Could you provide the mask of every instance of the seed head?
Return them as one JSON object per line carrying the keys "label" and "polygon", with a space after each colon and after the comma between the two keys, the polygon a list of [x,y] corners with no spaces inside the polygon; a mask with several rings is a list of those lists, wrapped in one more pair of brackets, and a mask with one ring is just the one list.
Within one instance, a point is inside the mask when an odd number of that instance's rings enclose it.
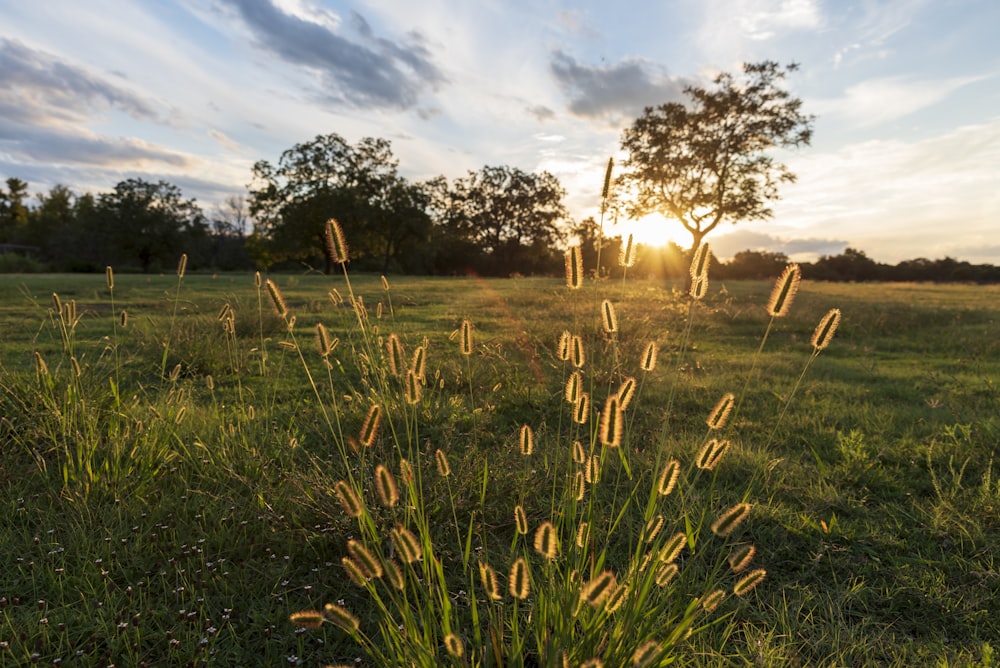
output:
{"label": "seed head", "polygon": [[578,464],[582,464],[586,462],[587,456],[581,441],[578,440],[573,442],[573,458],[574,462]]}
{"label": "seed head", "polygon": [[111,266],[106,266],[106,283],[109,290],[114,290],[114,277],[113,270]]}
{"label": "seed head", "polygon": [[832,339],[839,325],[841,318],[841,313],[839,309],[831,309],[821,320],[812,337],[811,343],[817,353],[827,347]]}
{"label": "seed head", "polygon": [[558,548],[558,535],[555,527],[550,521],[544,521],[538,528],[535,533],[533,546],[536,552],[548,560],[552,560],[557,556]]}
{"label": "seed head", "polygon": [[571,341],[570,347],[571,351],[570,356],[573,366],[577,368],[582,368],[585,363],[585,354],[583,341],[581,337],[577,335],[573,335]]}
{"label": "seed head", "polygon": [[492,600],[499,600],[502,598],[496,573],[492,567],[488,564],[481,561],[478,562],[481,580],[485,592],[488,598]]}
{"label": "seed head", "polygon": [[382,412],[381,406],[377,404],[373,404],[370,408],[363,423],[359,437],[360,443],[366,447],[371,447],[375,442],[380,424]]}
{"label": "seed head", "polygon": [[390,374],[397,377],[401,375],[405,367],[404,356],[404,350],[398,335],[391,333],[386,342],[387,360]]}
{"label": "seed head", "polygon": [[530,592],[530,573],[527,561],[523,557],[519,557],[512,565],[509,576],[509,591],[512,596],[520,600],[526,599]]}
{"label": "seed head", "polygon": [[663,587],[667,586],[672,579],[676,576],[679,571],[679,566],[675,563],[667,563],[665,564],[660,564],[657,568],[656,577],[655,581],[658,586]]}
{"label": "seed head", "polygon": [[729,556],[728,561],[731,569],[734,573],[738,573],[744,570],[750,563],[755,555],[755,547],[751,544],[745,544],[735,548]]}
{"label": "seed head", "polygon": [[766,569],[755,569],[739,580],[734,587],[734,594],[741,597],[750,591],[766,578]]}
{"label": "seed head", "polygon": [[579,549],[585,548],[589,538],[589,522],[581,522],[576,532],[575,543]]}
{"label": "seed head", "polygon": [[707,278],[710,263],[711,251],[707,242],[702,242],[694,253],[690,267],[690,277],[694,282],[701,278]]}
{"label": "seed head", "polygon": [[390,534],[391,538],[393,544],[405,563],[415,563],[421,559],[422,552],[419,540],[415,535],[401,524],[397,524]]}
{"label": "seed head", "polygon": [[568,377],[565,388],[564,395],[567,402],[574,404],[578,401],[582,392],[583,382],[583,378],[582,373],[578,370],[574,370]]}
{"label": "seed head", "polygon": [[468,356],[472,354],[473,349],[472,326],[470,320],[462,320],[460,338],[460,344],[461,354]]}
{"label": "seed head", "polygon": [[528,532],[528,521],[523,507],[520,504],[515,506],[514,512],[515,526],[518,533],[525,536]]}
{"label": "seed head", "polygon": [[603,300],[601,307],[602,319],[604,331],[607,333],[614,333],[618,331],[618,322],[615,308],[609,300]]}
{"label": "seed head", "polygon": [[534,447],[534,441],[533,432],[530,426],[525,424],[521,426],[519,437],[519,448],[521,456],[529,456],[533,453]]}
{"label": "seed head", "polygon": [[664,519],[662,515],[658,515],[648,520],[643,531],[644,538],[644,542],[648,544],[654,540],[662,528],[664,523]]}
{"label": "seed head", "polygon": [[359,629],[360,625],[358,618],[345,608],[338,605],[326,604],[324,607],[324,616],[331,622],[349,632],[355,632]]}
{"label": "seed head", "polygon": [[406,374],[404,389],[404,398],[409,405],[413,405],[417,404],[421,401],[423,384],[421,382],[419,377],[414,369],[409,369]]}
{"label": "seed head", "polygon": [[315,629],[321,627],[324,621],[324,616],[320,611],[312,610],[296,611],[290,615],[290,621],[294,624],[302,628]]}
{"label": "seed head", "polygon": [[668,539],[661,549],[659,555],[659,560],[663,563],[671,563],[677,559],[687,542],[687,535],[683,532],[678,532]]}
{"label": "seed head", "polygon": [[718,465],[722,458],[728,451],[731,443],[727,440],[712,439],[704,445],[696,459],[696,466],[701,469],[706,470],[713,470]]}
{"label": "seed head", "polygon": [[564,330],[560,336],[557,346],[557,356],[560,361],[568,361],[570,358],[570,348],[571,336],[569,332]]}
{"label": "seed head", "polygon": [[716,430],[722,429],[725,425],[730,414],[734,406],[735,398],[732,393],[726,393],[720,399],[712,410],[706,421],[709,429]]}
{"label": "seed head", "polygon": [[335,483],[334,490],[342,507],[347,515],[353,518],[357,518],[361,516],[364,510],[360,500],[354,490],[348,482],[342,480]]}
{"label": "seed head", "polygon": [[383,572],[382,566],[378,559],[374,557],[364,545],[358,541],[353,539],[348,541],[347,546],[348,552],[351,558],[360,569],[366,578],[377,578],[382,576]]}
{"label": "seed head", "polygon": [[575,499],[578,501],[582,501],[585,495],[586,489],[586,482],[584,474],[582,471],[576,471],[574,478]]}
{"label": "seed head", "polygon": [[601,417],[599,428],[600,443],[607,447],[620,447],[624,430],[624,418],[620,400],[617,395],[612,394],[607,399]]}
{"label": "seed head", "polygon": [[614,163],[613,158],[609,158],[606,169],[602,190],[602,200],[607,200],[610,192],[611,181]]}
{"label": "seed head", "polygon": [[706,612],[710,612],[714,611],[725,597],[727,593],[721,589],[716,589],[703,598],[701,602],[701,606]]}
{"label": "seed head", "polygon": [[659,495],[664,496],[669,495],[675,487],[680,474],[680,464],[678,460],[672,459],[666,463],[662,471],[658,480],[658,490]]}
{"label": "seed head", "polygon": [[738,503],[727,510],[711,525],[711,529],[717,536],[724,537],[728,536],[749,514],[751,507],[748,503]]}
{"label": "seed head", "polygon": [[626,377],[622,382],[617,393],[618,399],[620,403],[622,411],[625,411],[635,394],[637,384],[635,378],[631,377]]}
{"label": "seed head", "polygon": [[288,307],[277,285],[271,279],[267,279],[265,283],[272,306],[279,317],[285,318],[288,314]]}
{"label": "seed head", "polygon": [[624,268],[629,268],[635,265],[637,257],[637,249],[633,239],[633,235],[629,233],[626,243],[621,248],[619,256],[619,265]]}
{"label": "seed head", "polygon": [[349,258],[348,247],[342,229],[339,223],[336,219],[331,218],[327,222],[325,233],[326,246],[328,255],[331,261],[340,264],[347,263]]}
{"label": "seed head", "polygon": [[801,271],[798,264],[790,264],[785,269],[774,286],[767,305],[767,313],[773,317],[784,317],[788,312],[799,286],[801,278]]}
{"label": "seed head", "polygon": [[644,668],[655,665],[657,658],[663,650],[656,640],[650,640],[645,643],[636,650],[633,656],[632,663],[635,668]]}
{"label": "seed head", "polygon": [[375,476],[376,490],[382,505],[387,507],[391,507],[395,506],[399,499],[398,489],[391,471],[382,464],[377,464],[375,471]]}
{"label": "seed head", "polygon": [[573,417],[573,421],[577,424],[586,424],[588,420],[590,412],[590,398],[588,393],[581,392],[577,400],[574,404]]}
{"label": "seed head", "polygon": [[178,278],[183,278],[185,274],[188,259],[186,253],[181,255],[179,261],[177,269],[177,274]]}
{"label": "seed head", "polygon": [[461,658],[464,654],[464,646],[462,641],[457,635],[450,633],[444,637],[444,642],[447,653],[451,656],[457,658]]}
{"label": "seed head", "polygon": [[655,369],[658,352],[658,345],[654,342],[649,342],[646,347],[641,360],[640,367],[642,371],[649,372],[653,371]]}
{"label": "seed head", "polygon": [[614,574],[609,570],[605,570],[599,574],[582,588],[581,593],[581,599],[593,608],[600,608],[617,586],[617,581]]}
{"label": "seed head", "polygon": [[565,254],[566,280],[567,287],[573,290],[583,287],[583,267],[581,250],[579,246],[572,246]]}
{"label": "seed head", "polygon": [[445,478],[449,476],[451,472],[450,464],[446,455],[440,448],[435,451],[435,460],[438,473],[441,477]]}

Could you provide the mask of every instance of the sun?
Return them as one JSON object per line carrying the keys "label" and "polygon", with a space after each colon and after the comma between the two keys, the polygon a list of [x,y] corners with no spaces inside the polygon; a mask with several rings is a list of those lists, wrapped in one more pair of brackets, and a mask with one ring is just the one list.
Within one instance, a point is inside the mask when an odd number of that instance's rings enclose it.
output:
{"label": "sun", "polygon": [[605,227],[604,234],[609,237],[621,236],[625,241],[631,233],[636,243],[654,247],[663,247],[672,241],[682,248],[687,248],[691,243],[691,235],[680,222],[657,214],[650,214],[637,220],[623,220]]}

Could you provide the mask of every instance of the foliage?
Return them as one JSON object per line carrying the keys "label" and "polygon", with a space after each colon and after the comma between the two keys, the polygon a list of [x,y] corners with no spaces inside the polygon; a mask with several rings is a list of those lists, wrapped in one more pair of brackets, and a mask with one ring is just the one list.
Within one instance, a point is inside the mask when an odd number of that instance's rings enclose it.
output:
{"label": "foliage", "polygon": [[775,147],[796,147],[810,143],[812,118],[801,113],[801,100],[793,97],[779,85],[788,73],[797,70],[796,64],[783,67],[771,61],[743,65],[742,77],[723,72],[713,79],[713,88],[689,86],[684,89],[689,105],[673,102],[647,109],[622,135],[622,148],[629,154],[617,183],[628,215],[637,218],[654,213],[678,219],[692,235],[692,250],[723,221],[738,222],[765,219],[772,215],[767,203],[777,198],[779,184],[795,180],[792,173],[767,153]]}

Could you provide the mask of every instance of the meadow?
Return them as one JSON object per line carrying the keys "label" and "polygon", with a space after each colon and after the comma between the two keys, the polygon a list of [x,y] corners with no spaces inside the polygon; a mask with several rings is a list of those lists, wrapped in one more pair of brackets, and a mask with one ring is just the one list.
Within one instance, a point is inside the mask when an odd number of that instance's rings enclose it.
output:
{"label": "meadow", "polygon": [[[992,461],[1000,439],[1000,289],[995,286],[801,283],[788,315],[770,321],[765,308],[775,282],[709,282],[704,298],[692,301],[681,284],[587,279],[578,290],[557,279],[409,278],[310,274],[272,276],[273,286],[250,275],[0,275],[0,665],[394,665],[535,665],[683,665],[990,666],[1000,632],[1000,477]],[[835,336],[817,355],[812,343],[818,324],[833,307],[843,314]]]}

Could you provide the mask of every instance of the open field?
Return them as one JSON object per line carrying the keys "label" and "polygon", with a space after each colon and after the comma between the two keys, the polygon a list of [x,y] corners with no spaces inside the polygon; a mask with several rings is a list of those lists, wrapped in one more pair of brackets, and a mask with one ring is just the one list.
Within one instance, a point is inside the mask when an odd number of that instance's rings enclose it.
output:
{"label": "open field", "polygon": [[[117,276],[110,291],[105,276],[0,276],[0,607],[0,665],[298,665],[353,664],[362,650],[335,624],[304,630],[288,621],[292,613],[338,603],[358,615],[361,630],[377,639],[388,601],[350,582],[341,563],[349,538],[363,539],[387,562],[401,553],[392,540],[371,541],[397,522],[419,525],[423,549],[437,548],[405,581],[448,596],[406,599],[421,621],[398,621],[410,636],[426,632],[441,665],[467,665],[490,639],[473,628],[498,622],[500,644],[523,643],[524,665],[546,665],[547,651],[533,630],[540,616],[558,628],[558,608],[545,606],[573,583],[558,576],[599,560],[624,582],[658,511],[667,521],[662,535],[688,534],[679,576],[649,608],[622,606],[604,639],[637,636],[651,624],[684,630],[665,654],[683,665],[991,665],[1000,630],[1000,463],[1000,288],[994,286],[802,284],[788,317],[776,320],[759,355],[771,282],[712,283],[704,301],[692,305],[677,287],[639,281],[590,283],[571,293],[561,280],[392,279],[387,291],[378,277],[274,276],[295,323],[291,333],[251,275]],[[734,582],[716,566],[733,546],[752,543],[767,578],[755,588],[685,622],[691,601]],[[564,329],[581,336],[587,355],[582,378],[593,399],[585,425],[575,424],[563,391],[573,364],[559,359],[557,343]],[[477,560],[492,562],[506,587],[511,559],[519,554],[532,566],[531,595],[485,601]],[[606,400],[628,376],[638,381],[619,447],[601,447],[597,424]],[[401,457],[417,468],[399,506],[382,502],[367,482],[381,462],[398,474]],[[403,375],[390,373],[388,334],[398,333],[407,367],[416,348],[425,342],[426,378],[416,402]],[[532,530],[551,519],[562,542],[556,559],[540,559],[515,525],[514,506],[520,506]],[[743,500],[753,507],[747,519],[723,541],[706,527],[716,512]],[[606,542],[580,557],[573,545],[574,517],[608,525]],[[600,474],[577,500],[573,440],[599,459]],[[372,518],[350,519],[333,489],[340,480],[357,481]],[[813,329],[831,307],[844,313],[834,340],[810,362]],[[710,435],[733,442],[719,466],[709,472],[691,465]],[[705,417],[726,391],[740,402],[728,425],[707,435]],[[677,492],[658,500],[652,489],[670,457],[684,465]],[[431,613],[449,617],[469,651],[455,657]],[[613,336],[601,332],[601,299],[612,300],[619,324]],[[317,322],[339,341],[324,363],[314,339]],[[328,297],[332,290],[362,296],[368,317]],[[641,372],[639,362],[651,340],[660,346],[656,368]],[[363,425],[373,403],[382,407],[381,429],[369,435]],[[464,319],[473,324],[471,356],[460,352]],[[533,454],[522,457],[523,424],[533,428]],[[450,475],[440,476],[439,448],[450,461]]]}

